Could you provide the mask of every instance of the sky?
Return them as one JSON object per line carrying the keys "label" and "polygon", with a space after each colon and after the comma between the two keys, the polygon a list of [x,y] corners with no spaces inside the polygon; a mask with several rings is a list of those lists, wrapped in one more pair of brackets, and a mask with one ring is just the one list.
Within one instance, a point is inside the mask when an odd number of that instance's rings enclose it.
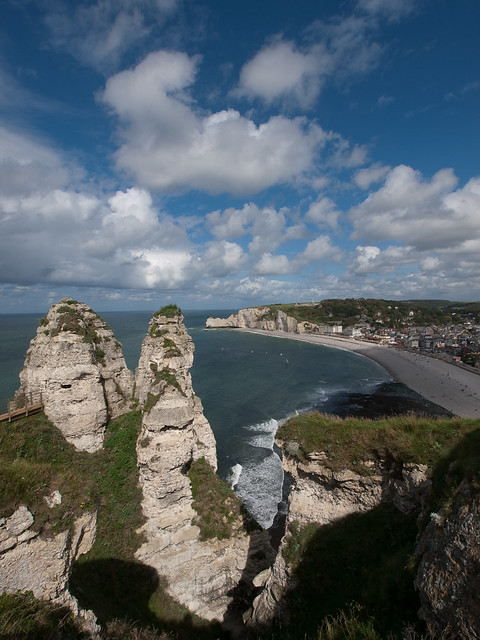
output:
{"label": "sky", "polygon": [[0,313],[43,311],[65,296],[86,302],[96,310],[149,310],[174,302],[184,309],[231,309],[283,302],[308,302],[331,298],[442,299],[459,301],[480,300],[480,3],[476,0],[43,0],[2,0],[0,8]]}

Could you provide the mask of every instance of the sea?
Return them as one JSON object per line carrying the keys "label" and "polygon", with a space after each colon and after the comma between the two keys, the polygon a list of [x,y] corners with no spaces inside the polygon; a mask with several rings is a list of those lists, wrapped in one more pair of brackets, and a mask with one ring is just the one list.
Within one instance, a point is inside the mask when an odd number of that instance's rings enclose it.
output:
{"label": "sea", "polygon": [[[418,413],[441,414],[443,410],[425,400],[407,387],[395,382],[381,366],[365,357],[339,349],[282,338],[227,329],[205,329],[206,317],[227,317],[232,311],[209,310],[184,312],[185,323],[195,345],[194,365],[191,370],[194,391],[201,400],[217,442],[218,474],[236,491],[248,510],[261,526],[268,529],[286,514],[286,492],[288,487],[281,463],[281,453],[275,443],[275,434],[282,421],[303,412],[315,409],[328,414],[370,417],[413,411]],[[35,335],[42,314],[0,315],[0,413],[6,410],[7,402],[19,385],[19,373],[30,341]],[[148,311],[98,313],[110,326],[121,343],[127,365],[133,372],[137,365],[141,347],[152,313]]]}

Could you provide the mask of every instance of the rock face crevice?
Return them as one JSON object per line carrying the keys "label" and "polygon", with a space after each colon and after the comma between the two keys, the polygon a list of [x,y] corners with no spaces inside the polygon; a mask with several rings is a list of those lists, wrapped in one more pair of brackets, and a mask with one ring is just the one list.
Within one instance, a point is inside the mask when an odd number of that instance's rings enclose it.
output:
{"label": "rock face crevice", "polygon": [[[325,465],[326,457],[323,452],[313,453],[305,462],[288,454],[287,447],[283,447],[283,466],[292,479],[287,520],[287,532],[289,524],[295,523],[301,526],[313,523],[321,526],[330,524],[354,513],[364,513],[383,503],[393,504],[402,512],[407,514],[420,509],[424,503],[431,486],[425,465],[409,464],[399,465],[395,460],[375,460],[365,461],[362,466],[369,472],[365,476],[348,469],[333,471]],[[255,627],[268,626],[275,620],[281,623],[286,615],[283,602],[285,594],[296,585],[292,567],[284,560],[283,552],[288,538],[284,537],[272,568],[257,576],[253,582],[264,589],[255,599],[246,619],[249,625]]]}
{"label": "rock face crevice", "polygon": [[222,620],[232,600],[232,595],[241,578],[248,559],[250,539],[240,528],[232,538],[202,540],[199,527],[193,523],[197,514],[192,507],[192,493],[189,479],[185,473],[192,461],[203,458],[216,470],[217,464],[215,439],[209,424],[203,413],[201,401],[194,393],[189,371],[193,363],[194,346],[180,314],[164,315],[160,312],[153,316],[143,343],[135,379],[137,396],[143,412],[142,426],[137,445],[139,477],[143,493],[142,508],[147,521],[142,530],[146,540],[136,553],[138,559],[154,568],[167,579],[169,592],[193,612],[207,619]]}
{"label": "rock face crevice", "polygon": [[121,347],[110,328],[88,305],[64,298],[60,303],[53,305],[38,327],[36,337],[31,341],[20,376],[21,387],[15,394],[15,405],[21,406],[25,398],[42,398],[45,413],[49,419],[77,449],[93,452],[101,448],[107,421],[128,411],[133,385],[133,375],[126,366]]}

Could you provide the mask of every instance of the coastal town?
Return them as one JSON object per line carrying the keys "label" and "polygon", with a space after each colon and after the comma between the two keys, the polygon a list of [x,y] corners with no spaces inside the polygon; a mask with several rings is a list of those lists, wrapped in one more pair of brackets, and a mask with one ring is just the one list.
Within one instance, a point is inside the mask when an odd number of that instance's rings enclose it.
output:
{"label": "coastal town", "polygon": [[315,333],[354,339],[359,341],[389,346],[436,357],[447,361],[466,365],[480,371],[480,315],[476,306],[464,305],[453,311],[453,303],[442,308],[437,307],[427,308],[421,305],[397,301],[361,300],[328,300],[317,303],[299,303],[290,306],[287,312],[303,320],[315,313],[317,321],[321,313],[322,322],[315,322]]}

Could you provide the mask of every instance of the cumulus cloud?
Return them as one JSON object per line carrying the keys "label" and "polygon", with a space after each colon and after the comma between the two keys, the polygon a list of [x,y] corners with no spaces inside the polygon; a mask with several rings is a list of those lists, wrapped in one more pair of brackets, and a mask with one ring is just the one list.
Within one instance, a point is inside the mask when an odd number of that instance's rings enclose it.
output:
{"label": "cumulus cloud", "polygon": [[252,203],[248,203],[241,209],[229,208],[224,211],[217,210],[206,215],[206,223],[211,233],[216,237],[220,239],[230,239],[240,237],[248,233],[248,227],[260,213],[259,207]]}
{"label": "cumulus cloud", "polygon": [[63,158],[52,148],[41,141],[6,128],[0,125],[0,193],[2,198],[34,192],[48,184],[52,189],[66,185],[70,177],[67,160]]}
{"label": "cumulus cloud", "polygon": [[415,263],[418,259],[418,254],[413,251],[411,247],[397,246],[390,246],[383,250],[376,246],[369,245],[367,246],[357,246],[355,250],[355,254],[351,264],[352,271],[357,274],[383,274],[393,272],[404,265]]}
{"label": "cumulus cloud", "polygon": [[302,253],[298,256],[297,261],[301,263],[306,263],[320,261],[339,262],[343,255],[342,250],[332,244],[331,236],[321,235],[309,242]]}
{"label": "cumulus cloud", "polygon": [[319,95],[323,78],[328,72],[332,64],[331,56],[322,45],[315,45],[306,52],[299,51],[293,42],[278,40],[262,48],[251,60],[244,65],[241,71],[239,85],[236,94],[241,96],[262,98],[265,102],[270,103],[280,98],[290,97],[303,107],[310,107]]}
{"label": "cumulus cloud", "polygon": [[108,80],[101,98],[121,119],[122,145],[116,154],[117,166],[132,173],[144,186],[165,191],[180,189],[199,189],[214,193],[230,192],[236,194],[254,193],[276,184],[289,182],[311,170],[315,154],[325,139],[325,135],[321,128],[300,118],[289,119],[282,116],[271,117],[267,122],[258,125],[231,108],[207,115],[195,112],[186,90],[193,81],[198,60],[177,52],[158,51],[150,54],[134,68],[115,75]]}
{"label": "cumulus cloud", "polygon": [[270,253],[263,254],[258,262],[252,270],[254,274],[266,276],[267,275],[271,275],[286,274],[292,272],[292,268],[286,255],[273,255]]}
{"label": "cumulus cloud", "polygon": [[78,171],[69,172],[69,165],[57,151],[39,141],[0,128],[0,206],[0,247],[1,279],[5,282],[30,283],[33,275],[38,282],[121,287],[173,287],[191,277],[190,265],[196,252],[183,226],[156,209],[148,192],[135,187],[106,196],[76,182]]}
{"label": "cumulus cloud", "polygon": [[241,246],[236,243],[221,240],[223,241],[209,243],[206,248],[202,256],[198,258],[194,267],[196,272],[202,277],[213,277],[217,278],[226,276],[239,271],[246,261],[247,257]]}
{"label": "cumulus cloud", "polygon": [[385,176],[390,169],[390,167],[376,164],[366,168],[357,171],[354,176],[354,181],[356,185],[365,190],[369,188],[371,184],[377,183],[383,180]]}
{"label": "cumulus cloud", "polygon": [[478,213],[480,202],[480,178],[472,178],[463,188],[455,189],[458,181],[452,169],[441,169],[429,180],[425,180],[420,173],[405,165],[401,165],[388,172],[384,185],[377,191],[372,193],[359,205],[351,209],[349,215],[354,224],[354,238],[368,238],[372,240],[392,240],[409,244],[418,249],[439,249],[447,247],[459,246],[473,236],[479,237]]}
{"label": "cumulus cloud", "polygon": [[[330,79],[343,80],[352,79],[369,72],[378,65],[382,49],[371,37],[376,26],[375,22],[362,15],[351,15],[347,17],[338,15],[328,22],[316,21],[307,30],[307,43],[302,47],[291,41],[278,36],[264,45],[241,69],[238,86],[233,94],[251,99],[258,98],[269,104],[281,100],[287,104],[307,108],[311,107],[319,95],[325,82]],[[373,11],[366,11],[370,16]]]}
{"label": "cumulus cloud", "polygon": [[322,196],[310,205],[305,218],[320,227],[329,227],[333,229],[337,228],[338,224],[338,219],[341,213],[336,207],[335,203],[329,197]]}

